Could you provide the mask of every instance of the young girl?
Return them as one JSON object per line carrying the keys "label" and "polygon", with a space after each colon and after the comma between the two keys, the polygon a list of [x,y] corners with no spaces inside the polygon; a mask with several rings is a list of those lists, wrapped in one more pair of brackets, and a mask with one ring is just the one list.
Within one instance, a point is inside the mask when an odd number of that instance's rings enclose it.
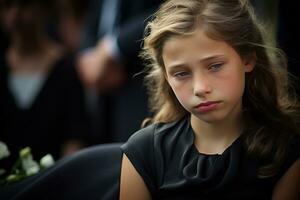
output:
{"label": "young girl", "polygon": [[148,34],[145,40],[143,56],[150,64],[150,72],[147,78],[154,117],[150,120],[153,124],[137,132],[122,146],[123,154],[121,174],[120,200],[166,199],[299,199],[300,171],[300,145],[297,103],[292,97],[286,73],[284,60],[279,58],[279,52],[271,59],[263,38],[261,29],[255,18],[252,8],[246,0],[168,0],[161,7],[147,27]]}

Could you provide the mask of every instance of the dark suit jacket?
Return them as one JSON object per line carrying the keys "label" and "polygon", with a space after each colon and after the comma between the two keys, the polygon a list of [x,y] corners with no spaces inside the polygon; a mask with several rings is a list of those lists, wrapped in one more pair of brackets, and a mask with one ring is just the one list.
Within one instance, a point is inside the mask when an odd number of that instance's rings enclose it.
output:
{"label": "dark suit jacket", "polygon": [[[139,52],[145,26],[149,17],[158,7],[163,0],[120,0],[121,2],[120,9],[118,15],[119,24],[117,28],[118,31],[114,33],[117,37],[117,43],[120,51],[123,56],[124,63],[131,72],[133,67],[140,66],[137,68],[141,69],[139,60],[137,56]],[[81,49],[85,49],[89,47],[93,47],[97,42],[102,35],[98,35],[98,28],[100,20],[100,14],[103,4],[103,0],[92,0],[91,2],[84,35],[82,39]]]}

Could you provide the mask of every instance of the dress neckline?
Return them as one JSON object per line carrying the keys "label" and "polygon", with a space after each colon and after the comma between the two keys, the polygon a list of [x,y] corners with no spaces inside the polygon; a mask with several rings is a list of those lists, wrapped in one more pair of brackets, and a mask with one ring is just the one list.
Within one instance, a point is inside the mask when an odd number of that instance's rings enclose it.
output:
{"label": "dress neckline", "polygon": [[237,145],[237,143],[239,143],[241,136],[241,135],[239,136],[234,140],[233,141],[223,152],[219,154],[220,153],[216,153],[210,154],[204,153],[199,151],[194,142],[195,142],[195,133],[193,129],[192,128],[189,118],[187,118],[189,127],[188,134],[190,134],[191,138],[191,144],[190,144],[195,152],[200,156],[213,157],[220,157],[228,153],[233,146]]}

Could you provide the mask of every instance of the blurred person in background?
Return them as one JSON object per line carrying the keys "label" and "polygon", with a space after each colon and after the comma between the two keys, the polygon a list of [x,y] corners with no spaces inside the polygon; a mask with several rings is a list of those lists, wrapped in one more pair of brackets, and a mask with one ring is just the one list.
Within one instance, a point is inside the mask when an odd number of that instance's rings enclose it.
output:
{"label": "blurred person in background", "polygon": [[84,146],[86,134],[88,134],[88,128],[84,108],[83,90],[74,66],[74,59],[72,55],[67,54],[63,47],[48,36],[47,32],[48,14],[50,14],[53,1],[37,0],[0,0],[1,4],[1,24],[6,35],[9,35],[9,45],[5,53],[0,55],[0,116],[1,120],[0,131],[1,134],[0,139],[8,145],[12,155],[9,160],[5,160],[6,165],[10,165],[12,161],[15,161],[20,149],[27,146],[31,147],[35,159],[39,159],[43,156],[48,153],[52,154],[56,160],[64,155],[71,154]]}
{"label": "blurred person in background", "polygon": [[55,31],[56,36],[59,42],[69,51],[73,53],[79,50],[81,40],[83,32],[89,4],[89,0],[56,0],[57,16],[56,14],[57,21],[54,25]]}
{"label": "blurred person in background", "polygon": [[139,129],[142,121],[148,114],[147,101],[147,97],[143,83],[143,75],[133,76],[144,69],[139,57],[139,53],[144,30],[147,21],[161,2],[161,0],[92,0],[89,7],[87,21],[82,40],[81,50],[78,55],[78,68],[81,78],[85,84],[87,92],[89,108],[93,130],[93,136],[95,143],[120,142],[125,142],[133,132]]}

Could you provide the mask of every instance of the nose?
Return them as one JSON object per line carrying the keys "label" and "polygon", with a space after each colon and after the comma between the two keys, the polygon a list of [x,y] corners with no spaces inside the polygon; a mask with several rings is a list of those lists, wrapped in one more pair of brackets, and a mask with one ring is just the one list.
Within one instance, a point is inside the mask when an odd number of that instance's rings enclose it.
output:
{"label": "nose", "polygon": [[202,75],[200,77],[198,74],[198,76],[194,78],[193,84],[193,88],[194,94],[195,96],[202,97],[210,93],[211,93],[212,89],[211,84],[208,78]]}

